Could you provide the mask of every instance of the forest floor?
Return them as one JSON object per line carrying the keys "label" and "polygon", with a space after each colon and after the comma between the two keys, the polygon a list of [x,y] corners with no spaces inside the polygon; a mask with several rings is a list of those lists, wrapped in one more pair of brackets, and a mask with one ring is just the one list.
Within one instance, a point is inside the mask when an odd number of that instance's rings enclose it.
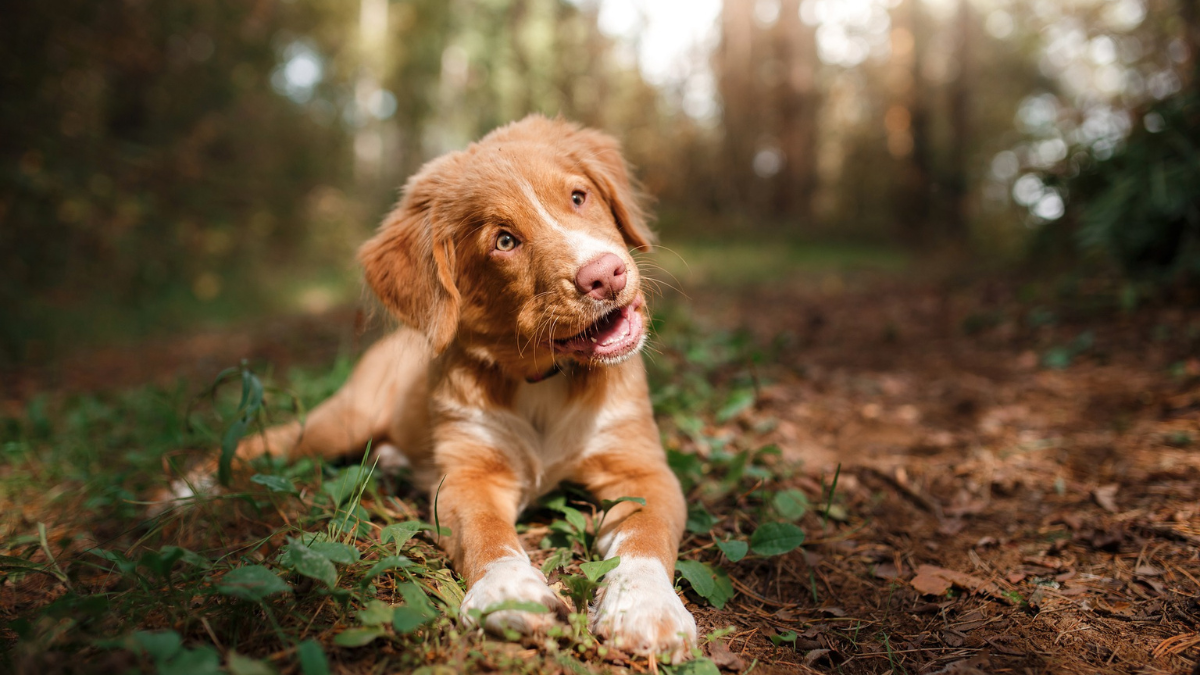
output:
{"label": "forest floor", "polygon": [[[220,369],[243,358],[311,406],[346,377],[349,359],[376,335],[353,309],[84,354],[53,368],[5,373],[0,484],[0,663],[24,673],[141,669],[150,672],[421,672],[934,673],[1200,673],[1200,311],[1167,306],[1115,308],[1113,287],[1087,282],[1032,283],[994,276],[917,272],[906,269],[868,273],[811,272],[733,284],[714,274],[691,281],[657,305],[658,337],[647,359],[664,443],[693,504],[680,559],[694,561],[678,584],[701,629],[703,658],[675,669],[598,646],[578,624],[550,638],[507,643],[459,628],[452,615],[462,591],[424,533],[436,515],[403,480],[367,478],[356,467],[258,465],[253,484],[151,519],[137,500],[164,483],[163,459],[218,446],[240,396],[236,383],[213,401],[195,398]],[[587,591],[588,532],[597,507],[571,493],[526,515],[522,540],[568,596]],[[319,531],[335,576],[300,565],[288,536]],[[772,549],[754,535],[767,526],[806,537]],[[287,394],[268,388],[266,409],[279,418],[291,408]],[[359,484],[353,500],[335,492]]]}

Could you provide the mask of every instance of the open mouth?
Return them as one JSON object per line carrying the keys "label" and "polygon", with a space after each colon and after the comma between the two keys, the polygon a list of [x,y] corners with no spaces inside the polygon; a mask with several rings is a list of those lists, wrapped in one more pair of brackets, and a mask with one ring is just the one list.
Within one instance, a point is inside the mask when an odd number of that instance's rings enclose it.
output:
{"label": "open mouth", "polygon": [[610,359],[622,357],[634,351],[640,345],[644,333],[643,319],[639,311],[644,301],[639,297],[629,304],[613,310],[577,335],[567,338],[553,341],[556,352],[589,358]]}

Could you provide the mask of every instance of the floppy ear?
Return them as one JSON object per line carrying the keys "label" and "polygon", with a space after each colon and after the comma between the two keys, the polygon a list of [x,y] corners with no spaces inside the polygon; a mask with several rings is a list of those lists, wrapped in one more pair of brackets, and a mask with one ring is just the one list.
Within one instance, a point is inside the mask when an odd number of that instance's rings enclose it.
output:
{"label": "floppy ear", "polygon": [[426,334],[435,354],[441,354],[455,337],[459,316],[460,295],[454,282],[455,258],[453,244],[448,238],[439,237],[431,206],[428,171],[422,171],[410,180],[400,203],[384,220],[376,235],[361,247],[358,254],[368,284],[388,309],[409,326]]}
{"label": "floppy ear", "polygon": [[572,140],[579,146],[578,159],[588,177],[594,182],[609,205],[615,220],[627,245],[642,251],[648,251],[656,241],[656,236],[649,227],[642,203],[644,198],[630,177],[627,165],[622,156],[618,142],[606,134],[589,129],[579,129],[572,134]]}

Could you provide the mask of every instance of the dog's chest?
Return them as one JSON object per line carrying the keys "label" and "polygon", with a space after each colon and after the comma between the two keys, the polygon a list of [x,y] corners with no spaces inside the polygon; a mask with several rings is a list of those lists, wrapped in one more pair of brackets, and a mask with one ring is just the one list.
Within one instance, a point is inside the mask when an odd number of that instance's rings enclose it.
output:
{"label": "dog's chest", "polygon": [[575,462],[595,448],[602,434],[606,408],[591,405],[571,396],[570,383],[566,377],[558,376],[536,383],[523,383],[518,386],[513,402],[514,423],[522,428],[519,434],[524,440],[526,457],[534,476],[529,476],[540,489],[550,489],[565,476]]}

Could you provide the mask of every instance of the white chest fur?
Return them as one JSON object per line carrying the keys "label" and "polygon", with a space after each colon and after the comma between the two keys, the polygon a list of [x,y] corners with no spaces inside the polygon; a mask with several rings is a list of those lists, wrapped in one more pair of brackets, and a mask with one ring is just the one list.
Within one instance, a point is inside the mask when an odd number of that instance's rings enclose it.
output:
{"label": "white chest fur", "polygon": [[582,459],[611,447],[620,441],[613,432],[616,423],[627,417],[639,414],[638,406],[617,397],[606,397],[597,404],[594,398],[571,398],[569,376],[562,374],[537,383],[520,383],[515,394],[512,412],[504,415],[503,424],[509,427],[510,437],[521,438],[521,461],[528,468],[526,477],[531,493],[526,498],[531,499],[552,489],[570,474],[575,465]]}
{"label": "white chest fur", "polygon": [[529,469],[528,479],[534,492],[538,494],[551,490],[565,477],[574,461],[587,454],[598,435],[598,426],[604,422],[604,408],[598,409],[570,399],[569,382],[566,376],[559,375],[537,383],[521,383],[518,387],[514,399],[513,411],[508,422],[523,440],[524,459]]}

